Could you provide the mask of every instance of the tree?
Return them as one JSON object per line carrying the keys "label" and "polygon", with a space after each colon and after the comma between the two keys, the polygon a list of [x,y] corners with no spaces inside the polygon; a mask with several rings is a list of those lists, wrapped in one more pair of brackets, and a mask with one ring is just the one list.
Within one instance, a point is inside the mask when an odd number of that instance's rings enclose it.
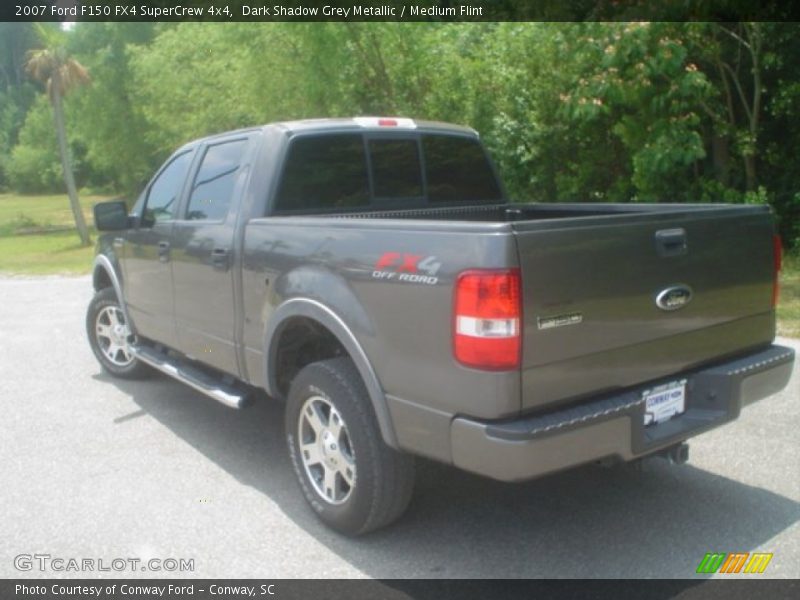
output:
{"label": "tree", "polygon": [[76,159],[76,143],[85,150],[83,165],[73,165],[79,186],[82,173],[95,189],[105,189],[117,194],[133,195],[138,193],[163,155],[155,151],[147,133],[149,129],[141,105],[134,99],[135,85],[127,48],[136,45],[148,44],[153,40],[156,23],[131,23],[107,22],[103,23],[77,23],[70,33],[68,49],[71,55],[91,71],[92,85],[70,99],[70,146]]}
{"label": "tree", "polygon": [[24,59],[26,51],[34,46],[33,23],[0,23],[0,189],[6,185],[11,151],[17,143],[19,133],[29,109],[32,105],[35,94],[34,86],[26,79],[24,71]]}
{"label": "tree", "polygon": [[[763,81],[763,65],[765,41],[762,23],[740,23],[714,25],[714,33],[725,39],[706,44],[722,85],[724,92],[725,118],[727,122],[727,131],[735,133],[745,169],[747,191],[754,191],[758,182],[757,177],[758,140],[761,122],[764,90]],[[726,51],[725,46],[726,41],[735,45]],[[744,126],[740,125],[740,121],[744,121]]]}
{"label": "tree", "polygon": [[58,30],[48,29],[38,24],[37,33],[45,48],[28,51],[26,69],[32,78],[44,84],[50,101],[52,105],[64,180],[66,186],[75,223],[82,245],[89,245],[91,241],[88,230],[79,201],[67,144],[63,104],[63,99],[67,94],[78,86],[87,84],[91,81],[88,72],[79,62],[69,56],[64,45],[63,33]]}

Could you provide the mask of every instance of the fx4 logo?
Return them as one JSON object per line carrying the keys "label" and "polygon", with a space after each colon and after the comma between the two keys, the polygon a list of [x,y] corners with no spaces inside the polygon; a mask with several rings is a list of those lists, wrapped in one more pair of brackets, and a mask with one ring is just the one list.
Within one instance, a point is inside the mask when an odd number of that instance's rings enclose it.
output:
{"label": "fx4 logo", "polygon": [[385,252],[376,262],[371,276],[376,279],[393,280],[400,282],[419,283],[434,285],[438,283],[437,274],[441,266],[436,256],[426,256],[406,253],[392,252]]}

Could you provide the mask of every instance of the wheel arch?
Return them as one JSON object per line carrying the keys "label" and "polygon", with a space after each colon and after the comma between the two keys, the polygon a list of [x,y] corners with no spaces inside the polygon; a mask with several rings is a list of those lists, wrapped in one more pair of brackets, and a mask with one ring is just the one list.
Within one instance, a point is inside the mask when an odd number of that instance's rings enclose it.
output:
{"label": "wheel arch", "polygon": [[353,362],[364,383],[384,441],[390,447],[398,449],[397,441],[383,388],[364,350],[349,327],[333,310],[316,300],[305,298],[290,298],[276,308],[266,328],[264,346],[265,387],[268,394],[274,397],[283,397],[278,377],[278,355],[280,350],[282,337],[287,327],[301,319],[308,319],[328,331]]}
{"label": "wheel arch", "polygon": [[135,332],[134,324],[129,315],[127,309],[123,294],[121,281],[113,264],[109,258],[104,254],[100,254],[95,257],[93,271],[92,281],[95,292],[107,287],[113,287],[121,309],[131,330]]}

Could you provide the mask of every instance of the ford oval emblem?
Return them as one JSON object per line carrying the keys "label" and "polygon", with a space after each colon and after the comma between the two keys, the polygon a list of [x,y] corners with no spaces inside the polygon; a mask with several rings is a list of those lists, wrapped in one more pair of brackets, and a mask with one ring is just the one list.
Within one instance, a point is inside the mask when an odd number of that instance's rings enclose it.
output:
{"label": "ford oval emblem", "polygon": [[661,310],[668,311],[673,311],[682,308],[688,304],[693,297],[693,291],[688,285],[681,284],[671,286],[659,292],[656,297],[655,303]]}

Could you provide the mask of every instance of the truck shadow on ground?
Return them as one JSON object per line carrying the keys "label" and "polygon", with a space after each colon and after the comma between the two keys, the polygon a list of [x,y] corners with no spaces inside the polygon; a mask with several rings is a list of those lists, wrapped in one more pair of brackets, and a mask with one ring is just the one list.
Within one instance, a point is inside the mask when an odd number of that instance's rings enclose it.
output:
{"label": "truck shadow on ground", "polygon": [[[148,414],[241,482],[267,495],[296,524],[362,572],[375,578],[622,577],[691,577],[706,551],[751,551],[800,520],[800,504],[782,496],[689,465],[673,466],[662,460],[649,461],[641,470],[626,466],[608,469],[589,466],[521,484],[503,484],[425,460],[418,460],[416,490],[407,514],[394,526],[353,541],[330,531],[318,522],[300,495],[288,460],[283,437],[283,411],[281,403],[265,399],[242,411],[233,411],[176,382],[157,376],[145,382],[125,382],[98,375],[94,377],[114,384]],[[269,523],[253,524],[269,533]]]}

